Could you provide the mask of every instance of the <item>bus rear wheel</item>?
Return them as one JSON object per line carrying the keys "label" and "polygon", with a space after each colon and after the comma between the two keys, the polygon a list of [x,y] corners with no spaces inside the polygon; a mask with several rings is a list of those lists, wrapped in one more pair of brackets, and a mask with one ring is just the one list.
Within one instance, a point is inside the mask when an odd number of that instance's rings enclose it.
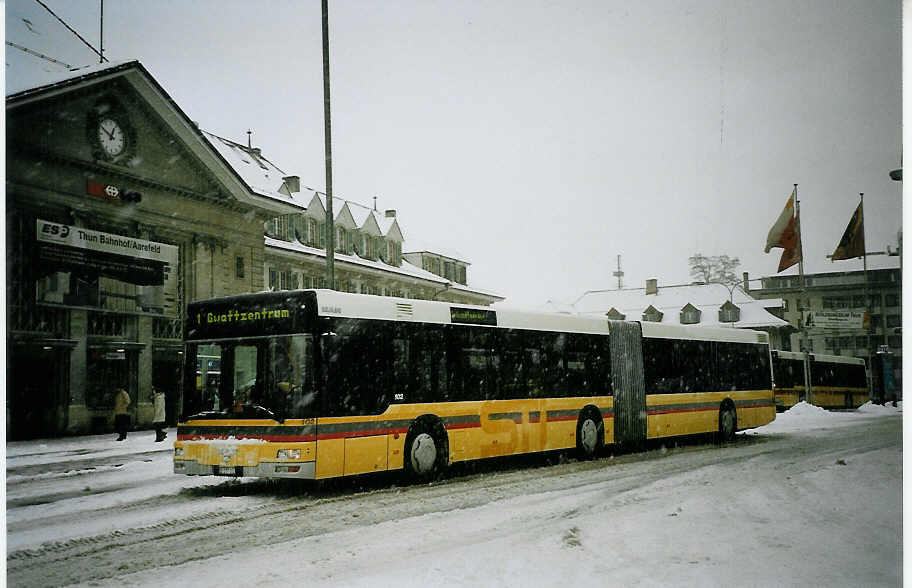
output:
{"label": "bus rear wheel", "polygon": [[413,422],[406,437],[404,448],[404,467],[408,478],[414,481],[427,481],[443,472],[448,462],[448,445],[445,429],[439,420],[429,415],[424,415]]}
{"label": "bus rear wheel", "polygon": [[576,434],[577,454],[580,459],[593,459],[604,444],[604,424],[598,412],[593,409],[584,409],[581,413],[578,421]]}
{"label": "bus rear wheel", "polygon": [[737,428],[737,415],[734,407],[730,404],[723,404],[720,409],[719,418],[719,427],[717,437],[719,443],[724,444],[734,441]]}

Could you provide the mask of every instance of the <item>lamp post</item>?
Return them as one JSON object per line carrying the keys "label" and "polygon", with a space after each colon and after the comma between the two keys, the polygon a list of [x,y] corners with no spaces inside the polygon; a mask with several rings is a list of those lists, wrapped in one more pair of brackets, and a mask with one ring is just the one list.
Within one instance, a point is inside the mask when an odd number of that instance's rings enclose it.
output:
{"label": "lamp post", "polygon": [[323,57],[324,113],[325,156],[326,194],[326,237],[325,241],[326,253],[326,272],[327,288],[335,290],[334,271],[334,241],[332,175],[331,128],[329,50],[328,21],[328,6],[327,0],[322,0],[322,23]]}

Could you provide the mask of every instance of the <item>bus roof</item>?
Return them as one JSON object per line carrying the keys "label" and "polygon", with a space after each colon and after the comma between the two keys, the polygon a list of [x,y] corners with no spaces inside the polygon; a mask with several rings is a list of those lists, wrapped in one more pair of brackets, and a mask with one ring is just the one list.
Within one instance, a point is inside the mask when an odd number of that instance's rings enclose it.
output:
{"label": "bus roof", "polygon": [[[210,339],[233,335],[236,329],[251,330],[244,335],[289,333],[295,330],[295,321],[274,322],[267,327],[259,327],[253,323],[261,315],[271,318],[278,314],[273,307],[289,316],[286,310],[303,309],[305,299],[316,300],[316,308],[309,310],[317,316],[372,319],[439,324],[469,324],[492,327],[609,335],[612,321],[602,317],[531,311],[475,305],[340,292],[326,289],[310,290],[286,290],[232,295],[191,302],[188,306],[188,326],[185,335],[189,339]],[[742,329],[665,325],[641,321],[642,335],[647,338],[686,339],[767,344],[768,336],[765,332]],[[189,323],[191,319],[197,320],[195,326]]]}
{"label": "bus roof", "polygon": [[[604,334],[609,334],[611,321],[601,318],[554,313],[507,309],[494,309],[484,306],[346,293],[328,290],[317,290],[318,312],[320,316],[398,320],[445,324],[474,324],[507,328]],[[642,322],[642,330],[644,337],[676,339],[693,339],[753,343],[768,343],[768,335],[764,332],[741,329],[662,325]]]}
{"label": "bus roof", "polygon": [[844,356],[840,356],[820,354],[812,353],[811,356],[812,361],[819,362],[848,364],[863,365],[865,362],[863,358]]}
{"label": "bus roof", "polygon": [[[865,364],[865,359],[857,357],[831,355],[812,353],[810,356],[812,361],[824,363],[836,363],[857,365],[861,365]],[[806,353],[788,351],[774,350],[773,353],[781,359],[798,360],[803,360]]]}

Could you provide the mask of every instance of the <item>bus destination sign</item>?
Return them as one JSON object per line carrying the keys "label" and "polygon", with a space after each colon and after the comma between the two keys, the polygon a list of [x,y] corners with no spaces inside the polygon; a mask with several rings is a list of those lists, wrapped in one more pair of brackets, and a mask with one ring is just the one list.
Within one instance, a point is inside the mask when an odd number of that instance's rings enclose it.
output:
{"label": "bus destination sign", "polygon": [[486,325],[493,326],[497,326],[496,312],[492,310],[487,310],[452,307],[450,307],[451,323]]}
{"label": "bus destination sign", "polygon": [[293,300],[235,300],[201,302],[188,304],[187,339],[201,339],[227,337],[276,335],[293,333],[301,328],[299,310],[300,304],[296,305]]}

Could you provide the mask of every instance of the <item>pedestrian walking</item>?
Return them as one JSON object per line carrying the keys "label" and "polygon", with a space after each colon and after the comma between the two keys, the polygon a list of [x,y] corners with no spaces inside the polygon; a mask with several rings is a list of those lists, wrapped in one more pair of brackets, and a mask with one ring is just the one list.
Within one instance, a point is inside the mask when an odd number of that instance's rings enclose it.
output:
{"label": "pedestrian walking", "polygon": [[153,403],[153,423],[156,433],[155,442],[161,442],[166,438],[167,434],[164,430],[166,417],[165,400],[165,393],[153,387],[152,395]]}
{"label": "pedestrian walking", "polygon": [[131,400],[130,396],[125,389],[120,388],[115,392],[114,405],[114,410],[115,426],[118,433],[117,441],[121,441],[126,439],[128,430],[130,423],[130,416],[128,410]]}

